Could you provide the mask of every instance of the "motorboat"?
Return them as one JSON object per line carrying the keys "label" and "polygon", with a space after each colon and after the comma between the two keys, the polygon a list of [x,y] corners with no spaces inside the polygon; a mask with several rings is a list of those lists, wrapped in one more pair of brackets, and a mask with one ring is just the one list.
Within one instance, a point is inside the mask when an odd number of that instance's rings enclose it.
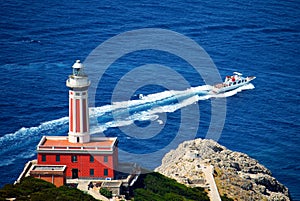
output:
{"label": "motorboat", "polygon": [[255,76],[242,77],[242,74],[238,72],[234,72],[232,76],[226,76],[224,82],[222,83],[215,84],[212,89],[212,92],[217,93],[221,93],[229,91],[237,88],[247,84],[256,78]]}

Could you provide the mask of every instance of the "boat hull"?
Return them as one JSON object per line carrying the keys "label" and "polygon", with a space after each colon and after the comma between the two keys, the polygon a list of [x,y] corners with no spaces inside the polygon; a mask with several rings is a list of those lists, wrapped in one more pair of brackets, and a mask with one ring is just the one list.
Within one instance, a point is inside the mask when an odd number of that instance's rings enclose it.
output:
{"label": "boat hull", "polygon": [[214,86],[212,90],[215,93],[222,93],[233,90],[240,87],[248,84],[257,77],[252,76],[251,77],[247,77],[244,82],[235,84],[236,85],[226,86],[219,87],[217,86],[222,85],[224,84],[219,84]]}

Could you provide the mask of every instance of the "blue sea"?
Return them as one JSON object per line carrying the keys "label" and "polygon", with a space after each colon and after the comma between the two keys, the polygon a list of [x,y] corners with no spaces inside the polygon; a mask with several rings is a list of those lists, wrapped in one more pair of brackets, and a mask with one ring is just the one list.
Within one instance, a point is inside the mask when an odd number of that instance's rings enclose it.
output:
{"label": "blue sea", "polygon": [[[293,200],[300,200],[300,122],[299,90],[300,82],[300,1],[294,1],[256,0],[222,1],[218,0],[186,1],[137,1],[131,0],[71,1],[13,1],[9,0],[1,2],[0,33],[0,88],[0,186],[14,182],[22,170],[26,162],[36,158],[36,146],[43,135],[68,135],[68,89],[64,84],[72,70],[72,64],[79,58],[85,65],[92,82],[90,98],[91,132],[95,135],[119,137],[120,160],[129,161],[136,159],[149,169],[160,165],[162,155],[177,146],[180,141],[198,138],[215,138],[221,144],[232,150],[246,153],[270,169],[275,177],[289,188]],[[251,84],[219,96],[213,96],[205,89],[212,83],[204,78],[210,76],[209,70],[200,74],[187,59],[195,50],[185,46],[185,41],[195,42],[209,62],[218,81],[235,71],[258,77]],[[90,66],[93,62],[88,58],[93,52],[100,61],[98,66]],[[110,42],[115,42],[117,46],[109,49]],[[141,36],[138,41],[132,41],[132,37]],[[132,49],[128,49],[128,40]],[[215,136],[207,134],[216,132]],[[102,52],[103,47],[109,48]],[[123,54],[116,55],[115,51]]]}

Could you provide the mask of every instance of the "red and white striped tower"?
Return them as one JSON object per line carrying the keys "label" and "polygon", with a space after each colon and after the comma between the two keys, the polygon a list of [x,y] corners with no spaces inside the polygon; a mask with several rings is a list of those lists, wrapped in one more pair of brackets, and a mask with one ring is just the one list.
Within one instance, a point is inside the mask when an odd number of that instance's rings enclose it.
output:
{"label": "red and white striped tower", "polygon": [[88,87],[90,86],[90,82],[87,75],[84,72],[84,67],[80,60],[77,60],[72,67],[73,69],[73,74],[69,76],[69,78],[66,82],[66,86],[70,88],[69,93],[69,138],[69,142],[74,143],[85,143],[90,141],[89,126],[88,98]]}

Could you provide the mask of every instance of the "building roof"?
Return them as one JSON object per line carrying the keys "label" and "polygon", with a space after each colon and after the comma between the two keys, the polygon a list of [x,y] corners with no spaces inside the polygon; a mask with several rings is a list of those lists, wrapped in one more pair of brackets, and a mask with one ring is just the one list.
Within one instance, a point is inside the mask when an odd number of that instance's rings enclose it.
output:
{"label": "building roof", "polygon": [[88,147],[97,147],[95,146],[102,147],[111,147],[113,144],[113,140],[104,140],[92,142],[84,143],[72,143],[68,141],[68,139],[59,140],[46,138],[44,144],[43,142],[42,146],[60,146],[77,147],[83,147],[81,146]]}
{"label": "building roof", "polygon": [[66,165],[34,165],[32,169],[34,171],[64,171],[66,169]]}
{"label": "building roof", "polygon": [[72,143],[68,141],[68,137],[64,136],[43,136],[43,137],[37,147],[37,151],[40,152],[58,151],[77,152],[111,152],[113,151],[115,146],[117,146],[117,138],[111,137],[113,138],[99,137],[92,137],[90,142],[86,143]]}
{"label": "building roof", "polygon": [[66,165],[39,165],[35,164],[37,165],[33,165],[30,171],[30,175],[63,175],[66,169]]}
{"label": "building roof", "polygon": [[122,185],[122,181],[104,181],[101,185],[101,187],[106,187],[107,188],[108,187],[113,188],[114,187],[118,187],[118,188]]}

